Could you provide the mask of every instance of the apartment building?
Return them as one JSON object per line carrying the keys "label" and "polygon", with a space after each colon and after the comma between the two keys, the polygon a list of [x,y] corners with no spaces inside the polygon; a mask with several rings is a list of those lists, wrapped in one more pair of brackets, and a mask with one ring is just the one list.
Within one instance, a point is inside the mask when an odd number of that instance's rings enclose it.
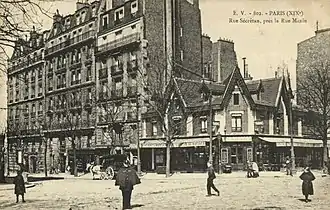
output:
{"label": "apartment building", "polygon": [[[13,54],[8,64],[8,84],[7,104],[8,106],[8,158],[9,170],[13,171],[17,169],[19,163],[25,163],[27,168],[33,172],[44,169],[42,165],[38,166],[37,161],[43,159],[43,146],[42,130],[44,111],[44,86],[44,59],[43,55],[47,32],[40,34],[33,30],[28,39],[21,39],[17,41]],[[25,151],[24,155],[21,151]]]}
{"label": "apartment building", "polygon": [[[77,2],[75,11],[71,14],[64,16],[58,11],[54,14],[52,27],[41,34],[33,33],[29,40],[18,40],[15,52],[9,62],[8,89],[8,119],[10,154],[10,171],[14,171],[21,162],[28,172],[42,172],[46,163],[49,168],[56,168],[63,172],[71,163],[75,146],[79,169],[83,169],[85,164],[92,161],[97,161],[100,156],[114,152],[123,152],[131,143],[136,141],[140,128],[139,122],[140,114],[145,108],[146,95],[145,91],[146,83],[155,85],[153,75],[161,74],[164,82],[173,75],[192,78],[201,74],[201,24],[198,0],[171,1],[157,0],[101,0],[88,3]],[[24,46],[34,46],[30,49],[20,49],[20,43],[24,41]]]}

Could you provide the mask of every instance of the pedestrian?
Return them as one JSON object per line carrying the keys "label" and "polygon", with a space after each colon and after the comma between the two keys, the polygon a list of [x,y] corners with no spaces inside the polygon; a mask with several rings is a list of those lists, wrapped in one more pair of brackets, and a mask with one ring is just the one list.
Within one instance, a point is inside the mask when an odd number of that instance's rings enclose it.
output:
{"label": "pedestrian", "polygon": [[23,175],[22,177],[22,172],[23,171],[19,170],[17,171],[17,175],[14,180],[15,188],[15,192],[14,192],[16,195],[16,203],[20,202],[19,201],[19,195],[23,196],[22,197],[22,201],[24,204],[25,200],[24,197],[24,193],[26,193],[25,185]]}
{"label": "pedestrian", "polygon": [[211,162],[208,162],[207,165],[208,169],[207,170],[208,174],[207,183],[207,196],[211,196],[212,195],[211,192],[211,187],[215,192],[216,190],[218,197],[220,194],[219,190],[215,187],[215,186],[213,182],[213,181],[216,177],[215,175],[215,171],[213,167]]}
{"label": "pedestrian", "polygon": [[247,163],[247,178],[253,177],[252,163],[248,160]]}
{"label": "pedestrian", "polygon": [[288,157],[287,156],[286,163],[286,175],[290,175],[293,176],[292,171],[292,162],[290,158]]}
{"label": "pedestrian", "polygon": [[131,198],[133,187],[133,186],[141,183],[140,179],[137,174],[137,173],[130,165],[128,160],[125,160],[122,167],[119,170],[116,175],[116,177],[115,186],[119,186],[119,188],[122,192],[123,204],[123,209],[131,209]]}
{"label": "pedestrian", "polygon": [[306,167],[303,172],[300,176],[300,179],[303,180],[302,185],[302,192],[305,197],[305,202],[311,201],[308,198],[309,195],[313,195],[314,193],[314,191],[312,181],[316,180],[314,175],[311,171],[309,167]]}

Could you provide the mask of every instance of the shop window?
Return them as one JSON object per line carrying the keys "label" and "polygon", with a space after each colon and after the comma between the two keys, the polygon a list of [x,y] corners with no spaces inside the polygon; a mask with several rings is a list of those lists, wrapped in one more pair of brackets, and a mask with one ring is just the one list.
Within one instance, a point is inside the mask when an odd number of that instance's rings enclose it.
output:
{"label": "shop window", "polygon": [[222,150],[221,148],[221,162],[226,164],[227,162],[228,164],[228,149],[227,148],[223,148]]}
{"label": "shop window", "polygon": [[238,147],[237,150],[237,163],[243,163],[243,148],[242,147]]}
{"label": "shop window", "polygon": [[253,153],[252,148],[247,148],[247,160],[251,162],[253,161]]}
{"label": "shop window", "polygon": [[237,153],[236,148],[232,148],[231,151],[231,162],[232,164],[236,164],[237,162]]}

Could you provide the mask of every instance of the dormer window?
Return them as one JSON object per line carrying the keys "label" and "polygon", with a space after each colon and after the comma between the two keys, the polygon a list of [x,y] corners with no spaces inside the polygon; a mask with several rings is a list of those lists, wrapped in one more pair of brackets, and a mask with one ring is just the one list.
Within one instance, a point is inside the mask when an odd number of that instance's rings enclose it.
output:
{"label": "dormer window", "polygon": [[117,21],[123,18],[124,16],[124,7],[120,8],[115,11],[115,21]]}
{"label": "dormer window", "polygon": [[138,9],[137,2],[138,1],[133,1],[131,4],[131,12],[132,14],[136,13]]}
{"label": "dormer window", "polygon": [[208,94],[207,94],[203,92],[201,95],[201,99],[202,98],[204,103],[207,102],[208,102]]}

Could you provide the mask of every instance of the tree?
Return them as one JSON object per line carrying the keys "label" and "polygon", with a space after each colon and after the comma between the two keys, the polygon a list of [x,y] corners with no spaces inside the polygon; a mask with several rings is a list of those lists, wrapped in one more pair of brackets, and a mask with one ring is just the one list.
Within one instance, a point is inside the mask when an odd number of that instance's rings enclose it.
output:
{"label": "tree", "polygon": [[[166,147],[166,177],[170,177],[171,147],[178,136],[183,134],[182,132],[185,127],[185,123],[187,123],[187,117],[186,110],[177,107],[184,107],[183,102],[183,97],[182,93],[186,93],[185,97],[189,97],[190,93],[192,97],[196,96],[188,90],[193,88],[192,86],[182,85],[178,84],[176,76],[180,77],[183,71],[188,72],[193,78],[201,78],[201,76],[181,66],[170,59],[167,61],[156,55],[153,59],[158,61],[151,65],[145,70],[149,73],[144,73],[143,69],[139,69],[140,75],[146,75],[146,77],[142,77],[139,81],[144,88],[145,93],[140,96],[143,98],[146,107],[145,116],[149,115],[159,123],[160,131],[164,138],[162,139],[165,143]],[[178,115],[183,118],[178,119]],[[193,83],[194,86],[197,83]]]}
{"label": "tree", "polygon": [[325,162],[326,164],[328,160],[327,138],[330,125],[329,116],[330,118],[330,60],[322,56],[315,54],[306,67],[306,69],[300,73],[300,78],[299,76],[297,81],[298,99],[298,104],[304,108],[310,110],[308,114],[309,122],[311,125],[309,128],[309,132],[315,136],[321,138],[323,141],[323,149],[322,166],[325,170],[326,168]]}
{"label": "tree", "polygon": [[27,35],[33,30],[33,26],[38,27],[42,27],[42,22],[40,16],[45,17],[50,17],[48,10],[43,8],[42,3],[44,1],[38,0],[1,0],[0,5],[0,9],[1,13],[0,16],[0,71],[6,74],[7,64],[6,66],[7,61],[10,57],[8,53],[10,48],[15,48],[15,44],[20,40],[20,42],[24,48],[32,49],[28,42],[24,42],[24,35],[28,36]]}
{"label": "tree", "polygon": [[[109,94],[110,90],[107,85],[104,85],[99,95],[98,105],[99,115],[99,123],[107,125],[107,131],[103,132],[103,136],[106,140],[107,145],[110,145],[111,150],[110,151],[111,155],[115,153],[115,146],[123,146],[123,132],[125,120],[125,108],[122,101],[109,101]],[[116,97],[122,95],[122,89],[117,90],[113,90],[111,94]],[[94,100],[97,101],[97,97],[94,97]]]}

